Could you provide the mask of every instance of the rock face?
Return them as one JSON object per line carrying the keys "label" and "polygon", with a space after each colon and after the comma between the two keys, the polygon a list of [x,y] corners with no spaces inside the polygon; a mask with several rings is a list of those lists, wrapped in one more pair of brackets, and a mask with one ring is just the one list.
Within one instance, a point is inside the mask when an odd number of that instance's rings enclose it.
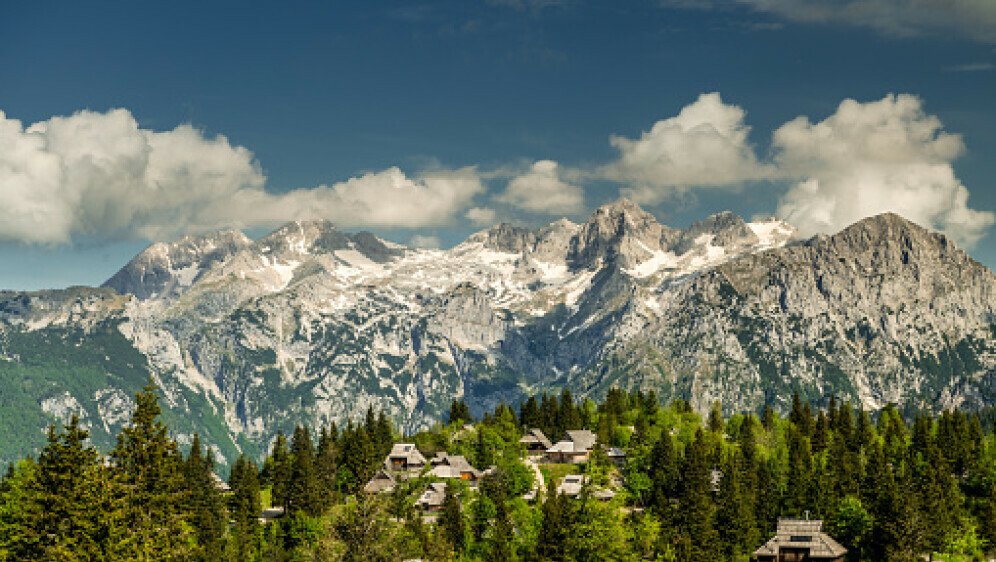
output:
{"label": "rock face", "polygon": [[240,250],[252,245],[252,241],[239,231],[227,230],[204,236],[187,236],[172,244],[158,243],[151,246],[134,258],[103,285],[122,294],[132,294],[138,299],[165,298],[178,295],[195,282],[203,272],[224,261]]}
{"label": "rock face", "polygon": [[[505,224],[475,234],[450,251],[408,249],[367,234],[345,234],[323,221],[289,223],[254,243],[233,230],[151,247],[129,263],[102,288],[28,294],[0,293],[0,377],[35,381],[25,390],[39,426],[76,412],[101,436],[120,426],[129,397],[150,374],[163,389],[171,422],[178,434],[208,436],[227,461],[239,451],[260,454],[278,431],[358,418],[371,406],[386,410],[408,431],[436,421],[454,398],[463,397],[475,412],[534,393],[569,388],[577,396],[600,396],[612,386],[653,389],[664,398],[684,398],[703,411],[716,399],[729,411],[755,410],[768,403],[785,409],[794,390],[818,402],[833,394],[876,409],[890,402],[917,408],[973,407],[996,402],[996,277],[945,238],[891,214],[868,218],[835,235],[795,241],[793,227],[777,219],[749,223],[730,213],[716,214],[685,229],[669,228],[628,200],[598,208],[582,226],[563,219],[535,231]],[[88,361],[96,365],[71,384],[27,358],[42,343],[64,350],[65,362]],[[0,454],[26,448],[0,442]]]}

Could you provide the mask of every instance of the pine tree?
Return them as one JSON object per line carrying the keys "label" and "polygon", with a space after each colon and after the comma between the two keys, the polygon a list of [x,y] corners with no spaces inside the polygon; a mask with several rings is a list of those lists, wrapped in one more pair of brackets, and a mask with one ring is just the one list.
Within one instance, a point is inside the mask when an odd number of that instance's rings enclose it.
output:
{"label": "pine tree", "polygon": [[565,388],[561,394],[560,403],[560,420],[561,432],[568,430],[577,430],[582,429],[580,414],[569,390]]}
{"label": "pine tree", "polygon": [[800,516],[807,510],[812,510],[815,502],[813,481],[811,480],[813,463],[809,443],[800,430],[792,426],[788,433],[788,468],[786,476],[786,491],[783,511],[787,514],[794,516]]}
{"label": "pine tree", "polygon": [[754,500],[751,493],[742,486],[743,470],[743,459],[739,455],[726,461],[721,469],[723,475],[720,484],[717,514],[717,525],[726,554],[731,558],[740,555],[749,554],[759,541],[759,537],[754,520]]}
{"label": "pine tree", "polygon": [[226,522],[223,501],[215,483],[213,468],[214,463],[210,451],[205,456],[202,452],[199,436],[195,434],[191,449],[183,467],[184,487],[190,496],[187,505],[189,519],[194,529],[197,539],[197,548],[193,556],[198,560],[217,560],[221,556]]}
{"label": "pine tree", "polygon": [[717,400],[712,403],[709,414],[707,425],[710,431],[718,434],[722,432],[724,427],[724,424],[722,408],[721,402]]}
{"label": "pine tree", "polygon": [[294,433],[291,446],[291,465],[286,504],[286,516],[293,516],[300,512],[310,516],[317,516],[321,511],[318,482],[314,462],[314,453],[309,428],[298,426]]}
{"label": "pine tree", "polygon": [[542,521],[536,544],[536,556],[541,560],[555,562],[560,562],[568,559],[565,548],[570,527],[569,500],[563,496],[558,494],[553,479],[548,479],[546,498],[541,508]]}
{"label": "pine tree", "polygon": [[286,438],[282,431],[278,431],[271,453],[264,468],[268,481],[272,485],[271,496],[273,505],[287,508],[291,465],[291,461]]}
{"label": "pine tree", "polygon": [[711,497],[712,489],[711,471],[708,465],[708,454],[706,437],[701,428],[696,433],[694,440],[687,449],[682,475],[680,499],[679,524],[687,545],[686,558],[687,562],[711,562],[718,551],[718,536],[714,524],[715,508]]}
{"label": "pine tree", "polygon": [[462,553],[465,547],[465,537],[466,527],[461,508],[460,503],[455,491],[455,486],[449,485],[446,488],[439,521],[439,526],[442,530],[443,536],[452,549],[457,553]]}
{"label": "pine tree", "polygon": [[650,505],[664,525],[669,525],[672,519],[671,498],[677,497],[679,478],[679,472],[678,461],[672,438],[668,432],[664,431],[654,445],[651,453],[650,468],[651,487],[650,496]]}
{"label": "pine tree", "polygon": [[[73,416],[69,424],[58,433],[53,425],[48,431],[48,444],[41,452],[34,467],[33,478],[28,482],[17,532],[12,533],[10,546],[12,559],[27,560],[62,559],[93,549],[99,537],[91,535],[88,522],[93,515],[88,509],[86,492],[90,486],[97,456],[93,448],[85,444],[89,432],[80,427],[78,418]],[[14,481],[15,475],[10,473],[7,479]]]}
{"label": "pine tree", "polygon": [[521,425],[528,430],[529,429],[540,427],[542,423],[540,411],[535,395],[531,395],[527,400],[520,405],[520,413],[519,417],[521,421]]}
{"label": "pine tree", "polygon": [[[382,409],[378,415],[376,426],[376,431],[377,435],[376,440],[378,449],[375,458],[380,459],[387,455],[391,450],[394,438],[391,423]],[[469,416],[469,409],[465,413]]]}
{"label": "pine tree", "polygon": [[320,435],[315,461],[318,492],[322,509],[327,509],[336,501],[338,493],[336,485],[337,469],[337,449],[335,440],[328,428],[323,428]]}
{"label": "pine tree", "polygon": [[131,418],[131,423],[122,429],[111,455],[112,474],[121,485],[124,495],[122,502],[123,521],[131,533],[134,558],[141,560],[162,560],[186,555],[191,539],[190,528],[186,521],[185,503],[190,495],[183,489],[182,458],[176,443],[168,437],[168,427],[157,419],[161,412],[154,385],[151,381],[136,397],[136,408]]}
{"label": "pine tree", "polygon": [[260,488],[257,469],[252,461],[241,455],[234,464],[232,469],[229,483],[232,489],[229,505],[229,510],[234,523],[235,555],[232,560],[251,560],[260,549],[258,522],[261,512]]}
{"label": "pine tree", "polygon": [[765,404],[763,411],[762,418],[762,424],[765,429],[771,431],[774,427],[776,414],[769,404]]}

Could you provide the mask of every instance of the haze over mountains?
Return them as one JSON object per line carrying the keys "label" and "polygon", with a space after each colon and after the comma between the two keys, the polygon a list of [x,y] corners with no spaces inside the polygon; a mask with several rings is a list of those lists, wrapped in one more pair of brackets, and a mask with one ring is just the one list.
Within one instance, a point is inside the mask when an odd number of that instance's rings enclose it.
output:
{"label": "haze over mountains", "polygon": [[794,389],[816,401],[835,393],[874,410],[890,402],[924,408],[975,407],[996,401],[996,277],[946,238],[889,213],[865,219],[834,235],[795,240],[795,228],[781,220],[747,222],[732,213],[719,213],[683,229],[669,228],[625,198],[596,210],[584,225],[561,220],[534,231],[505,224],[477,233],[450,250],[411,249],[363,233],[347,234],[322,221],[288,223],[256,242],[233,229],[148,247],[99,288],[0,294],[0,418],[18,430],[0,438],[0,457],[6,460],[29,452],[43,441],[42,427],[78,413],[103,447],[127,418],[133,393],[152,375],[164,390],[168,421],[183,440],[198,431],[224,462],[239,450],[258,455],[279,430],[357,419],[371,406],[389,411],[404,428],[413,430],[438,420],[453,398],[463,397],[475,412],[534,393],[568,388],[577,396],[599,396],[612,387],[653,389],[664,399],[683,397],[700,410],[720,399],[728,412],[758,409],[768,403],[784,410]]}

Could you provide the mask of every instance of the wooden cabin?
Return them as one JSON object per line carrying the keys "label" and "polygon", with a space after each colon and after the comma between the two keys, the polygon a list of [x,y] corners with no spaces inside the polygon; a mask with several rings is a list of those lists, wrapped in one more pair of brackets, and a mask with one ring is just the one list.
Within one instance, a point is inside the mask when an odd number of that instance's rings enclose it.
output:
{"label": "wooden cabin", "polygon": [[754,552],[755,559],[760,562],[843,562],[847,550],[835,540],[822,531],[822,520],[779,519],[776,534],[764,545]]}

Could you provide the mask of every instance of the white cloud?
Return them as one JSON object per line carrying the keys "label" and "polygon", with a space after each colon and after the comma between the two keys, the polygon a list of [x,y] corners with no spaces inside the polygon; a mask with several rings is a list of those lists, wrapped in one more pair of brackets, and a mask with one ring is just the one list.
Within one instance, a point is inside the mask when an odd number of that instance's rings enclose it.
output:
{"label": "white cloud", "polygon": [[986,43],[996,43],[996,3],[991,0],[737,0],[757,10],[774,14],[795,21],[824,24],[840,24],[870,28],[890,35],[901,36],[913,36],[925,33],[953,33]]}
{"label": "white cloud", "polygon": [[465,217],[467,219],[476,226],[490,226],[497,222],[497,214],[494,209],[486,207],[475,207],[470,209],[466,212]]}
{"label": "white cloud", "polygon": [[26,127],[0,112],[0,189],[5,203],[0,209],[0,240],[14,240],[36,243],[66,243],[80,233],[102,238],[125,237],[165,238],[180,232],[222,227],[270,225],[293,219],[327,218],[342,226],[419,227],[450,223],[484,187],[474,168],[431,172],[412,179],[396,168],[370,173],[336,184],[275,195],[264,190],[265,179],[250,150],[230,144],[224,136],[208,138],[188,124],[161,133],[140,128],[128,110],[117,109],[102,113],[83,110],[68,117],[56,117]]}
{"label": "white cloud", "polygon": [[965,151],[960,136],[944,132],[939,118],[924,113],[920,99],[910,95],[889,96],[867,104],[845,99],[833,115],[814,125],[805,117],[796,118],[777,129],[773,137],[774,158],[783,173],[802,180],[788,191],[779,202],[778,214],[799,228],[802,234],[833,233],[864,217],[891,211],[924,225],[944,231],[965,245],[973,245],[995,221],[993,213],[974,210],[967,206],[969,192],[956,177],[951,162]]}
{"label": "white cloud", "polygon": [[584,209],[584,193],[581,188],[561,180],[561,172],[557,163],[550,160],[541,160],[534,163],[527,172],[512,179],[505,190],[496,200],[531,212],[545,214],[577,213]]}
{"label": "white cloud", "polygon": [[650,131],[644,132],[638,140],[613,135],[609,143],[621,152],[618,160],[603,167],[599,172],[602,176],[617,182],[630,184],[622,193],[640,203],[654,204],[694,187],[716,187],[737,188],[747,181],[763,179],[771,175],[771,168],[759,163],[747,139],[750,129],[744,122],[745,111],[739,107],[725,104],[718,93],[703,94],[693,103],[683,108],[677,116],[656,122]]}
{"label": "white cloud", "polygon": [[411,247],[420,248],[435,249],[439,248],[441,244],[440,240],[437,236],[425,235],[413,235],[407,244]]}
{"label": "white cloud", "polygon": [[342,227],[363,226],[367,227],[412,228],[449,224],[471,201],[476,194],[483,192],[485,188],[475,169],[471,167],[456,170],[436,171],[423,174],[417,178],[408,178],[399,168],[393,167],[386,170],[368,173],[337,184],[297,190],[282,194],[272,194],[259,190],[246,193],[235,201],[226,203],[227,209],[214,209],[211,215],[224,215],[229,224],[267,224],[294,219],[326,218]]}

